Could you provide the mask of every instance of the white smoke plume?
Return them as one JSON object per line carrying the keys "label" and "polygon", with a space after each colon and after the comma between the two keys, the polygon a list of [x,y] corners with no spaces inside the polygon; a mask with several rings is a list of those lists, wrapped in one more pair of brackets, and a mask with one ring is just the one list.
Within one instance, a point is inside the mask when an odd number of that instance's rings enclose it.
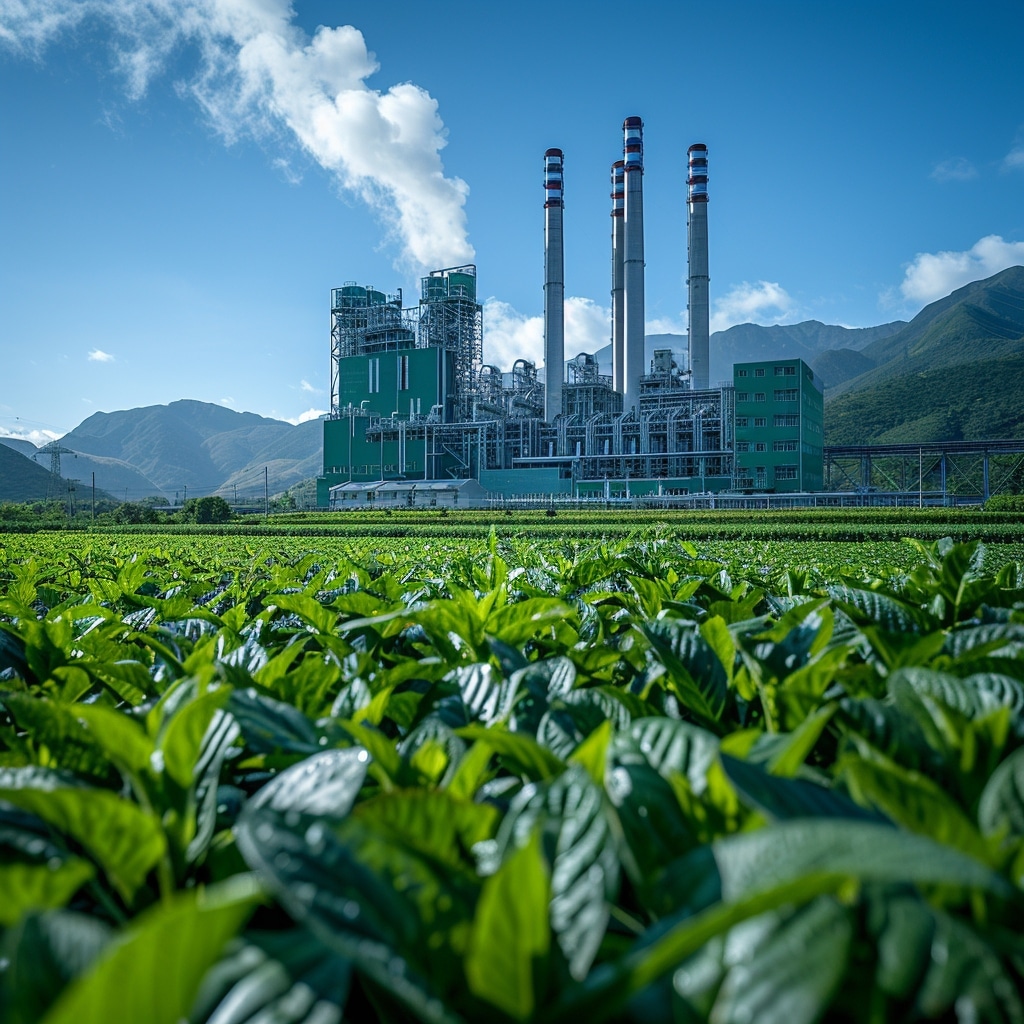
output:
{"label": "white smoke plume", "polygon": [[176,54],[187,48],[198,57],[197,68],[188,80],[176,83],[179,94],[194,97],[213,127],[228,143],[242,137],[283,138],[299,145],[310,157],[375,210],[401,245],[401,265],[408,270],[432,269],[469,262],[475,254],[468,240],[464,205],[469,187],[458,177],[446,177],[439,153],[447,142],[437,103],[424,89],[407,82],[382,92],[367,87],[366,79],[380,69],[359,30],[351,26],[319,27],[311,38],[294,23],[295,14],[290,0],[0,0],[0,46],[21,55],[43,60],[47,47],[90,21],[101,24],[109,36],[112,60],[125,80],[128,96],[138,100]]}

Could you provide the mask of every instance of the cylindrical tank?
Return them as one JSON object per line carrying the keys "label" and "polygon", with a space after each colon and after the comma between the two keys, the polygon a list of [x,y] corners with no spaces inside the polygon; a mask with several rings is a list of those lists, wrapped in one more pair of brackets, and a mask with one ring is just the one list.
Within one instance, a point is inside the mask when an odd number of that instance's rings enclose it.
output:
{"label": "cylindrical tank", "polygon": [[545,264],[544,305],[545,404],[544,411],[545,420],[550,422],[562,412],[562,387],[564,376],[564,303],[563,200],[563,152],[559,149],[548,149],[544,157]]}
{"label": "cylindrical tank", "polygon": [[707,214],[708,192],[708,152],[706,144],[698,143],[690,146],[688,152],[688,202],[687,206],[688,252],[688,296],[689,328],[688,341],[692,388],[698,390],[710,387],[709,346],[709,275]]}
{"label": "cylindrical tank", "polygon": [[624,389],[625,372],[624,327],[624,259],[625,167],[623,159],[614,163],[611,168],[612,232],[612,283],[611,288],[613,389],[621,394]]}
{"label": "cylindrical tank", "polygon": [[623,409],[627,412],[631,405],[639,408],[640,378],[644,375],[645,352],[644,340],[645,324],[643,194],[643,123],[640,117],[628,117],[623,123],[625,189],[623,246],[624,314],[624,336],[625,364]]}

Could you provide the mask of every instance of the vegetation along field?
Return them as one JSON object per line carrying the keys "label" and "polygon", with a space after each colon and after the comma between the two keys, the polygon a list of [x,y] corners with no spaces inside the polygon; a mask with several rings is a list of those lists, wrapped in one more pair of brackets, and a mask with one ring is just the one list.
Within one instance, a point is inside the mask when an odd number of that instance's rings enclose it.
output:
{"label": "vegetation along field", "polygon": [[916,520],[836,511],[835,518],[661,520],[554,517],[391,517],[300,520],[218,535],[191,528],[0,534],[0,1019],[7,1024],[130,1021],[207,1024],[508,1021],[783,1022],[1024,1021],[1024,564],[1014,516]]}

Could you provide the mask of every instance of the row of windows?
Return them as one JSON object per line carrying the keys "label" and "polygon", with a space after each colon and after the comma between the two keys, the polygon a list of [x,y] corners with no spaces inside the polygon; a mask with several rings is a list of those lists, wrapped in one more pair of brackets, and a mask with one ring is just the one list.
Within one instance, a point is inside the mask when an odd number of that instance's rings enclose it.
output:
{"label": "row of windows", "polygon": [[[773,418],[773,427],[799,427],[801,418],[796,414],[776,414]],[[751,425],[755,428],[763,428],[767,426],[767,417],[754,417],[738,416],[735,420],[736,428],[747,428]],[[808,430],[812,432],[820,432],[820,426],[808,419],[807,424]]]}
{"label": "row of windows", "polygon": [[[774,376],[778,377],[783,376],[796,376],[796,365],[786,365],[784,366],[774,366]],[[754,371],[754,377],[763,377],[767,374],[765,368],[757,367]],[[737,376],[743,378],[747,377],[748,373],[747,369],[738,369]]]}
{"label": "row of windows", "polygon": [[[799,395],[798,389],[794,388],[790,389],[775,389],[773,395],[774,402],[797,402]],[[749,402],[751,398],[750,392],[737,392],[736,397],[736,402]],[[753,395],[753,402],[766,402],[766,392],[755,392]]]}
{"label": "row of windows", "polygon": [[[753,477],[751,471],[748,467],[740,471],[738,482],[740,486],[752,486],[754,482],[754,476],[756,476],[758,486],[764,486],[767,475],[767,469],[763,466],[757,466],[753,468]],[[799,475],[797,465],[777,465],[774,470],[774,481],[797,480]]]}

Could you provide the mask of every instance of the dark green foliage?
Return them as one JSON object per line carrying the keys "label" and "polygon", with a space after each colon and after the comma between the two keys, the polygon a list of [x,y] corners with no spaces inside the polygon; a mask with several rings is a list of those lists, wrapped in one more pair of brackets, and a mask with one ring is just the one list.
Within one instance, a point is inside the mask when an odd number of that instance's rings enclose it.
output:
{"label": "dark green foliage", "polygon": [[217,496],[205,496],[205,497],[189,499],[183,504],[180,516],[183,521],[199,524],[221,524],[229,522],[233,516],[230,506],[224,498]]}
{"label": "dark green foliage", "polygon": [[748,544],[724,563],[663,528],[621,540],[539,542],[491,529],[482,540],[363,541],[286,558],[252,541],[134,550],[97,542],[82,549],[42,535],[28,539],[45,557],[0,546],[0,1014],[15,1024],[126,1020],[212,1022],[426,1021],[779,1021],[1024,1020],[1022,957],[1016,927],[1024,907],[1024,567],[1011,562],[991,572],[980,544],[906,542],[900,569],[882,570],[809,544],[803,565],[773,563],[769,548]]}

